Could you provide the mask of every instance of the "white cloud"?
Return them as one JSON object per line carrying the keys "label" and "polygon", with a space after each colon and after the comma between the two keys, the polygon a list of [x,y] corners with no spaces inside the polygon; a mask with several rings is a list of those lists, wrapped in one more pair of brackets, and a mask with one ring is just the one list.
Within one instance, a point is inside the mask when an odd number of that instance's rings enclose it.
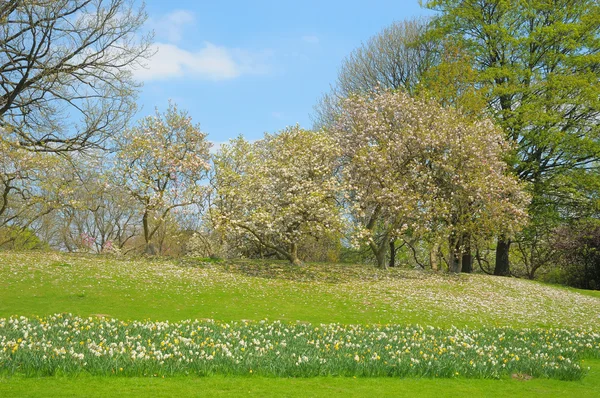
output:
{"label": "white cloud", "polygon": [[272,54],[268,51],[257,52],[236,48],[224,47],[205,41],[200,49],[188,49],[190,42],[197,46],[199,41],[189,40],[184,40],[185,46],[181,43],[185,36],[186,28],[197,23],[193,12],[182,10],[177,10],[160,17],[148,19],[147,27],[155,31],[157,42],[152,46],[156,54],[145,63],[144,67],[135,67],[133,71],[135,78],[142,81],[161,80],[175,78],[184,78],[210,80],[217,81],[234,79],[244,75],[263,74],[269,72],[268,59]]}
{"label": "white cloud", "polygon": [[312,44],[318,44],[320,41],[319,37],[318,37],[314,35],[306,35],[301,38],[304,42]]}
{"label": "white cloud", "polygon": [[176,10],[157,19],[149,19],[147,23],[150,28],[154,30],[158,39],[165,39],[169,42],[174,43],[181,41],[185,27],[194,24],[195,20],[195,16],[192,12],[184,10]]}
{"label": "white cloud", "polygon": [[183,49],[173,44],[161,43],[155,44],[156,53],[146,65],[146,68],[139,68],[133,71],[137,79],[145,81],[182,77],[186,77],[217,81],[233,79],[243,75],[268,73],[269,68],[265,61],[270,52],[254,53],[240,49],[234,49],[215,45],[206,41],[203,48],[194,52]]}

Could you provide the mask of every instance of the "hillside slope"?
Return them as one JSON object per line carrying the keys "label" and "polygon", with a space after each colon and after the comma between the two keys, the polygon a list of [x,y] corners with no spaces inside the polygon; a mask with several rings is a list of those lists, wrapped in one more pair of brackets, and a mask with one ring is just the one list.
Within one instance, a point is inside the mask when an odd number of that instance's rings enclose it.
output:
{"label": "hillside slope", "polygon": [[184,319],[251,320],[264,319],[318,323],[371,324],[416,324],[438,326],[483,326],[600,328],[600,296],[595,292],[584,292],[512,278],[503,278],[484,275],[451,275],[396,269],[381,271],[366,266],[333,264],[310,264],[299,269],[277,262],[239,262],[220,264],[210,264],[189,260],[130,259],[50,253],[15,253],[1,252],[0,257],[0,317],[15,315],[46,315],[66,312],[81,316],[101,314],[122,319],[180,320]]}

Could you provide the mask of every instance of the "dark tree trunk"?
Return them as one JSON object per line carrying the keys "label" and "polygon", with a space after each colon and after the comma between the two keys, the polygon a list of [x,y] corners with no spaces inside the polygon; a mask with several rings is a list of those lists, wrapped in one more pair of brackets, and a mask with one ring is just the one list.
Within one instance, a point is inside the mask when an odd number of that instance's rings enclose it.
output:
{"label": "dark tree trunk", "polygon": [[510,240],[503,236],[500,236],[497,241],[496,256],[494,275],[501,276],[510,276],[510,271],[509,254],[511,242]]}
{"label": "dark tree trunk", "polygon": [[471,249],[471,239],[469,235],[464,235],[463,238],[462,264],[462,273],[472,273],[473,269],[473,259]]}
{"label": "dark tree trunk", "polygon": [[390,240],[389,244],[390,252],[389,267],[395,267],[396,250],[395,245],[395,240]]}
{"label": "dark tree trunk", "polygon": [[372,242],[370,242],[369,245],[372,251],[375,256],[378,268],[386,269],[386,258],[387,250],[389,246],[389,242],[385,239],[379,244]]}
{"label": "dark tree trunk", "polygon": [[143,216],[142,223],[143,221],[143,228],[145,243],[145,253],[149,255],[154,255],[156,254],[156,250],[152,242],[151,241],[151,235],[149,223],[149,216],[148,212],[145,212]]}

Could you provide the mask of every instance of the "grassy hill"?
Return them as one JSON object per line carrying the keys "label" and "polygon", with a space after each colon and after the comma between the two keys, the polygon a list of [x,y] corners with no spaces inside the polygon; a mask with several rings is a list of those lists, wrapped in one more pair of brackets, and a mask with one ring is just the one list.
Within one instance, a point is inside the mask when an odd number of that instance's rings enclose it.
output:
{"label": "grassy hill", "polygon": [[[33,317],[64,313],[81,317],[96,316],[102,319],[115,318],[125,322],[119,328],[127,328],[127,321],[140,320],[177,322],[197,318],[202,326],[205,318],[239,327],[249,321],[281,321],[310,331],[322,324],[340,323],[341,333],[345,333],[344,324],[365,331],[364,339],[375,338],[370,325],[374,328],[399,327],[394,325],[419,325],[443,329],[435,339],[447,341],[447,331],[452,326],[470,331],[486,330],[489,335],[481,340],[493,345],[498,328],[509,328],[517,336],[523,328],[560,329],[591,339],[592,348],[587,350],[580,368],[590,372],[578,381],[562,381],[528,376],[537,371],[537,362],[531,362],[532,371],[501,374],[498,380],[473,379],[459,367],[459,374],[451,379],[427,378],[359,377],[390,372],[385,366],[373,367],[364,358],[365,368],[354,368],[351,349],[346,347],[349,360],[337,356],[340,377],[320,377],[305,377],[318,368],[298,373],[301,378],[273,378],[268,376],[277,372],[259,366],[255,375],[240,376],[236,367],[228,368],[231,373],[202,378],[174,374],[166,378],[135,377],[137,368],[130,368],[130,377],[93,376],[83,371],[69,376],[27,377],[17,372],[0,376],[0,395],[55,395],[59,393],[112,394],[118,390],[133,396],[144,394],[151,388],[153,395],[190,394],[201,391],[209,395],[234,396],[245,390],[260,395],[294,395],[369,394],[392,395],[404,391],[416,395],[485,394],[489,396],[552,394],[556,396],[587,396],[600,385],[600,354],[595,344],[600,328],[600,294],[569,289],[522,280],[481,275],[449,275],[397,269],[383,271],[361,266],[330,264],[311,264],[299,269],[277,262],[240,261],[223,263],[204,263],[196,260],[128,259],[49,253],[0,253],[0,317],[20,316]],[[549,346],[567,345],[567,340],[552,342],[547,338]],[[428,374],[408,371],[405,375],[423,376]],[[507,342],[506,351],[520,342]],[[91,327],[106,327],[95,320]],[[278,371],[288,375],[291,366]],[[437,349],[438,340],[434,340],[430,349]]]}

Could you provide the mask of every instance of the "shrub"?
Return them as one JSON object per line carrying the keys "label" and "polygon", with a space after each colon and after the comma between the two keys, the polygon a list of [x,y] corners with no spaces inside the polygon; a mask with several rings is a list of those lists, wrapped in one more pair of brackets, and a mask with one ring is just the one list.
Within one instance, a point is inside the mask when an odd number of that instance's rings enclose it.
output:
{"label": "shrub", "polygon": [[49,247],[47,243],[42,241],[31,229],[25,229],[14,227],[6,227],[0,229],[0,249],[19,250],[47,250]]}
{"label": "shrub", "polygon": [[559,228],[555,236],[555,244],[559,252],[561,265],[564,272],[564,283],[570,286],[585,289],[600,290],[600,223],[595,220],[589,220],[571,225]]}

